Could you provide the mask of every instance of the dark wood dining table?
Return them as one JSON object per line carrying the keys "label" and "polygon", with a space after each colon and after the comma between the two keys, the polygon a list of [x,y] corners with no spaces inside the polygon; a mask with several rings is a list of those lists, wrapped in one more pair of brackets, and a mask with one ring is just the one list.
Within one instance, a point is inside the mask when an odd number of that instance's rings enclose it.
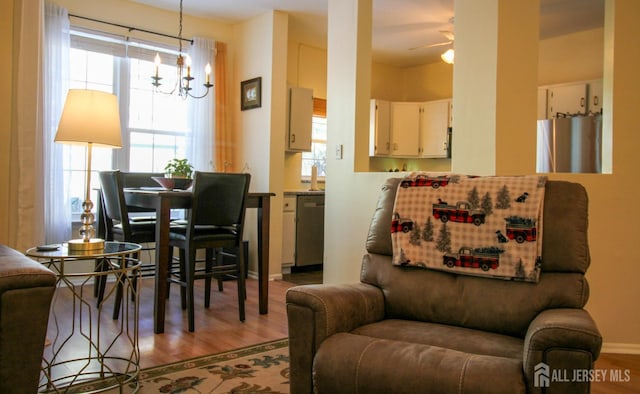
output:
{"label": "dark wood dining table", "polygon": [[[163,333],[165,320],[165,305],[167,297],[167,282],[169,258],[169,237],[171,209],[187,209],[191,206],[192,198],[192,191],[158,189],[154,188],[125,188],[124,192],[127,206],[156,209],[156,251],[155,255],[156,273],[154,289],[154,333]],[[269,249],[270,237],[270,199],[275,193],[259,193],[249,192],[247,202],[247,208],[257,208],[258,268],[259,294],[259,314],[268,314]]]}

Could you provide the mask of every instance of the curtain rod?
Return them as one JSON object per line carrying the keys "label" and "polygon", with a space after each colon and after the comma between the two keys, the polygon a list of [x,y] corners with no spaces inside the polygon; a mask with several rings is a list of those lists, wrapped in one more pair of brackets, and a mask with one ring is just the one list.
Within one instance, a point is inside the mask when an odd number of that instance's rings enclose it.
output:
{"label": "curtain rod", "polygon": [[90,21],[109,25],[127,29],[131,32],[132,31],[137,31],[155,35],[171,38],[188,42],[193,45],[193,40],[180,37],[152,31],[125,25],[115,23],[78,15],[72,14],[68,14],[69,17],[73,17]]}

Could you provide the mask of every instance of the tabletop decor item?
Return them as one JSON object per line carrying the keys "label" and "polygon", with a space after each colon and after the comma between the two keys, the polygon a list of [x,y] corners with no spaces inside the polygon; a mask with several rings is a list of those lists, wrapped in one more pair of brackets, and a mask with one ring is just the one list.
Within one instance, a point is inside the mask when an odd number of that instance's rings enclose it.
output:
{"label": "tabletop decor item", "polygon": [[193,166],[188,161],[186,158],[182,159],[174,158],[167,163],[164,169],[165,173],[165,177],[151,177],[164,188],[169,190],[178,189],[184,190],[190,187],[192,183]]}
{"label": "tabletop decor item", "polygon": [[122,148],[121,131],[117,97],[113,94],[93,90],[75,89],[70,89],[68,93],[55,138],[55,142],[69,144],[80,144],[86,146],[86,166],[85,199],[81,216],[80,239],[73,239],[68,242],[68,248],[72,251],[78,251],[99,250],[104,248],[104,240],[95,237],[93,206],[90,196],[91,188],[90,183],[91,177],[92,145],[101,146],[111,148]]}

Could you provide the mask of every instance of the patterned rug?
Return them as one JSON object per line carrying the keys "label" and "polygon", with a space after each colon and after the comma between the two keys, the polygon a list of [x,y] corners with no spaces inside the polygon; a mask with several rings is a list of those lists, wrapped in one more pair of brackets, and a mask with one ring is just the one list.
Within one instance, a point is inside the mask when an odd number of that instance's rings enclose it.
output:
{"label": "patterned rug", "polygon": [[[289,362],[288,339],[274,341],[217,354],[192,359],[142,370],[140,374],[140,388],[138,392],[142,394],[157,393],[167,393],[172,394],[193,392],[200,393],[220,394],[225,393],[259,393],[270,394],[289,393]],[[89,392],[100,389],[99,383],[89,383],[75,387],[69,392]],[[133,392],[134,387],[130,387],[123,392]],[[107,393],[118,393],[117,389]]]}

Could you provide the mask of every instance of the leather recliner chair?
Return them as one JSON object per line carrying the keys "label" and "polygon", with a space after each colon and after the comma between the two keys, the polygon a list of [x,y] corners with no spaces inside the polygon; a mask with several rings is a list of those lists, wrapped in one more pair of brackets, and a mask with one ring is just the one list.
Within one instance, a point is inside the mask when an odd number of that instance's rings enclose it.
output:
{"label": "leather recliner chair", "polygon": [[0,393],[36,393],[38,388],[51,302],[56,286],[56,276],[52,271],[15,250],[0,244]]}
{"label": "leather recliner chair", "polygon": [[596,325],[584,307],[590,291],[584,275],[590,263],[587,235],[588,201],[585,189],[579,184],[560,181],[547,181],[544,201],[542,266],[539,281],[532,283],[459,275],[443,271],[392,265],[391,219],[399,179],[388,179],[383,187],[366,242],[367,254],[363,257],[360,283],[352,284],[296,286],[286,293],[290,348],[290,380],[292,393],[542,393],[585,393],[591,390],[584,374],[573,375],[573,371],[591,369],[600,352],[602,340]]}

